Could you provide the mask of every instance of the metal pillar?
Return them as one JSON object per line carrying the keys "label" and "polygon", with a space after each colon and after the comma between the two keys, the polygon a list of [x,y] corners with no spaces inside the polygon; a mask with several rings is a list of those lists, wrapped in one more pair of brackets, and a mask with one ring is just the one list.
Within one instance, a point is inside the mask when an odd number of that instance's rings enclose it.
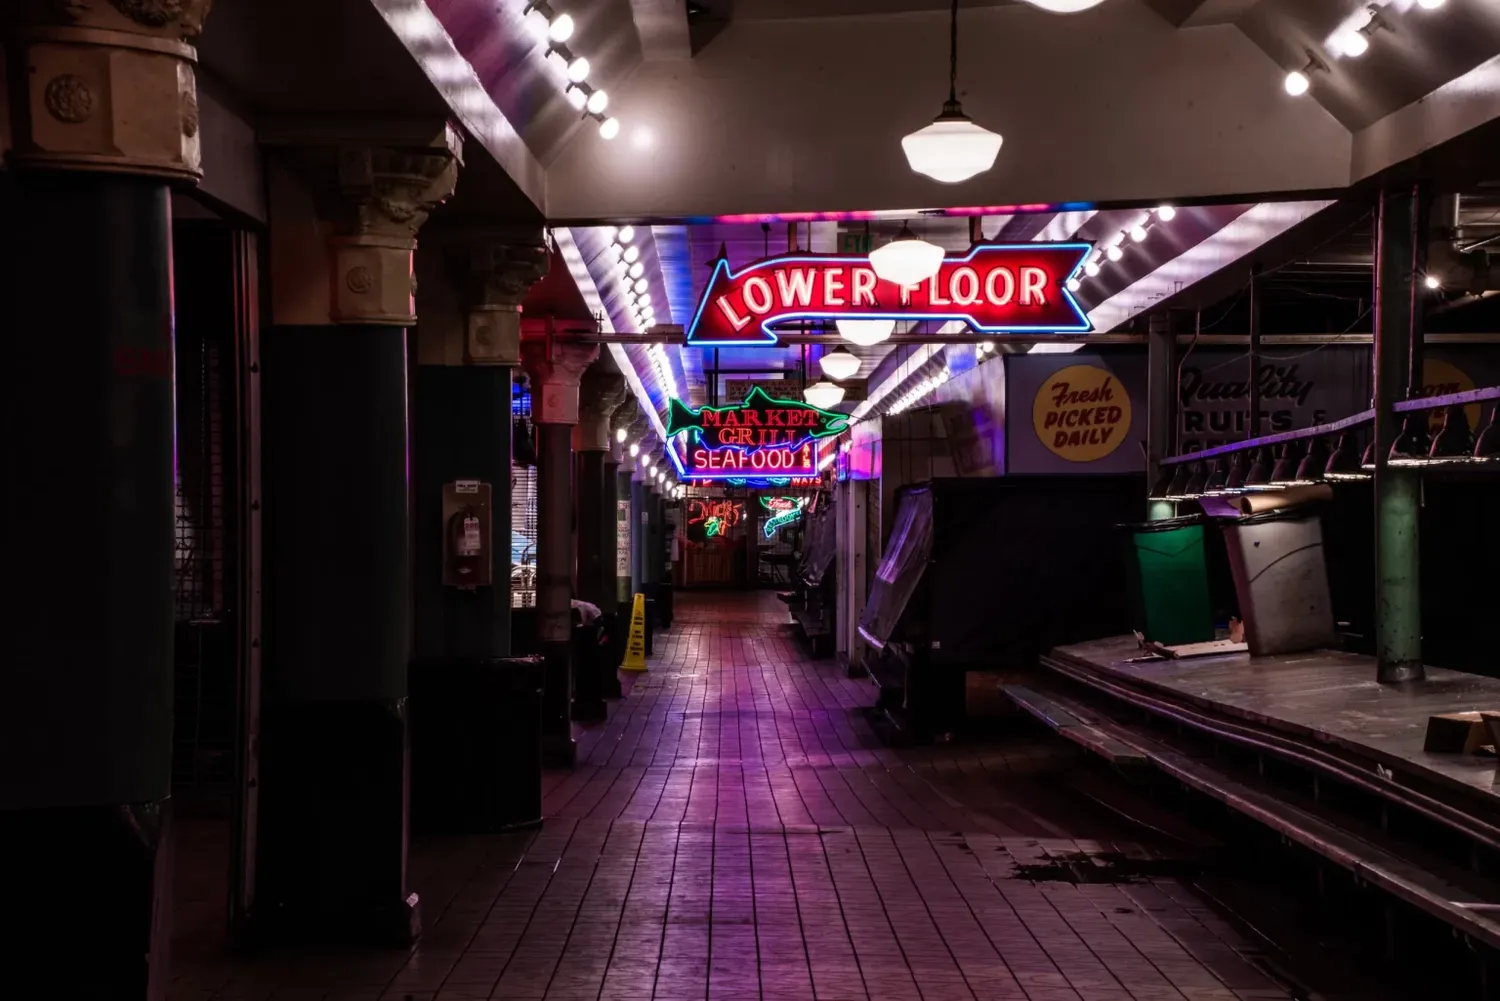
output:
{"label": "metal pillar", "polygon": [[[416,322],[411,286],[416,234],[432,208],[453,191],[457,173],[457,136],[439,119],[416,145],[404,123],[386,145],[297,147],[279,154],[314,196],[323,216],[327,276],[278,267],[296,237],[272,231],[272,271],[283,279],[273,305],[277,324],[263,343],[266,615],[267,644],[255,929],[263,937],[300,942],[409,943],[420,931],[419,902],[407,885],[409,782],[407,688],[413,620],[408,411],[408,331]],[[292,301],[319,303],[321,316],[292,313]]]}
{"label": "metal pillar", "polygon": [[1376,313],[1373,351],[1375,494],[1377,589],[1375,615],[1377,678],[1382,684],[1415,681],[1425,678],[1421,652],[1421,615],[1418,530],[1421,484],[1417,469],[1390,465],[1387,458],[1400,427],[1390,405],[1406,398],[1410,387],[1421,378],[1419,357],[1421,301],[1418,280],[1428,234],[1419,226],[1424,215],[1422,190],[1410,189],[1381,193],[1376,238]]}
{"label": "metal pillar", "polygon": [[165,996],[172,902],[168,889],[174,657],[174,319],[169,181],[194,184],[201,176],[191,40],[200,29],[208,0],[156,6],[157,18],[102,4],[10,4],[0,23],[10,74],[0,93],[8,103],[7,169],[0,180],[0,213],[13,256],[3,270],[8,356],[0,368],[0,438],[6,481],[0,524],[0,563],[5,579],[5,697],[0,716],[0,870],[12,912],[2,939],[11,979],[34,984],[65,969],[70,996],[137,1000]]}
{"label": "metal pillar", "polygon": [[[1149,319],[1148,339],[1147,478],[1148,488],[1156,483],[1160,473],[1162,460],[1172,454],[1174,441],[1173,426],[1177,388],[1174,361],[1174,342],[1170,327],[1170,317],[1165,314],[1153,314]],[[1148,519],[1163,520],[1175,516],[1175,506],[1171,501],[1148,500]]]}
{"label": "metal pillar", "polygon": [[574,528],[572,432],[580,413],[579,381],[585,369],[598,357],[599,347],[557,344],[544,340],[522,342],[523,360],[532,377],[533,418],[537,428],[538,491],[537,590],[538,643],[547,665],[543,709],[543,759],[550,766],[569,767],[576,762],[576,742],[572,734],[572,585],[574,566]]}

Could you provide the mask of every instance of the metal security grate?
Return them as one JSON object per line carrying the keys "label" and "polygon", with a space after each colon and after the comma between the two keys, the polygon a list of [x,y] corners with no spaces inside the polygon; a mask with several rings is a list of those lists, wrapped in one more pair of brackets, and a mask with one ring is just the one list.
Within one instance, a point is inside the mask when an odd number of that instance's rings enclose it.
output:
{"label": "metal security grate", "polygon": [[222,388],[218,347],[201,342],[179,343],[179,378],[178,433],[175,502],[175,609],[177,622],[222,622],[225,604],[225,495]]}

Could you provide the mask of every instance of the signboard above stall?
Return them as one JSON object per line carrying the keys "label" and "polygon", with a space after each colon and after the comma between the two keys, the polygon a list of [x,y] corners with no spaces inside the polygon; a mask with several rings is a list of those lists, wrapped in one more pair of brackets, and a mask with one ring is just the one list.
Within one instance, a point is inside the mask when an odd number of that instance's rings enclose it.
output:
{"label": "signboard above stall", "polygon": [[959,321],[978,333],[1083,333],[1092,327],[1066,285],[1082,266],[1092,246],[1082,243],[978,244],[961,254],[947,256],[938,273],[924,283],[902,286],[878,278],[867,255],[824,255],[792,254],[769,258],[732,273],[725,258],[719,259],[686,336],[687,344],[701,346],[776,345],[776,325],[811,319],[890,319],[906,321]]}
{"label": "signboard above stall", "polygon": [[818,440],[842,432],[848,425],[849,416],[821,409],[800,401],[772,399],[762,388],[756,386],[742,403],[730,406],[691,409],[674,397],[668,405],[667,435],[688,434],[683,476],[687,479],[743,477],[810,477],[818,475]]}

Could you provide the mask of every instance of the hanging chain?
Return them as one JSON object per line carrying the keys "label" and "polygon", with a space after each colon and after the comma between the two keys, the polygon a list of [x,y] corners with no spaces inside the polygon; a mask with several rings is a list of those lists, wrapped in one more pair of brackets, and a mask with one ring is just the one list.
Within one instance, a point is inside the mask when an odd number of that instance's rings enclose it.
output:
{"label": "hanging chain", "polygon": [[950,26],[950,93],[949,104],[957,104],[956,89],[957,55],[958,34],[957,30],[958,0],[952,0]]}

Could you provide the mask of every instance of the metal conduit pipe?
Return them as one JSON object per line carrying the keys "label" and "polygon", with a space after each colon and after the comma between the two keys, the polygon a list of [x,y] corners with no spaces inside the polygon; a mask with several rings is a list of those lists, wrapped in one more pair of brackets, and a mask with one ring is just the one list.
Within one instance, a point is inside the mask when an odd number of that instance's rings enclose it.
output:
{"label": "metal conduit pipe", "polygon": [[1260,733],[1236,724],[1211,719],[1193,711],[1087,674],[1049,658],[1046,665],[1067,677],[1133,705],[1212,735],[1306,765],[1363,790],[1391,800],[1412,811],[1500,852],[1500,828],[1464,814],[1448,804],[1406,787],[1375,781],[1350,768],[1358,767],[1323,750],[1285,737]]}

